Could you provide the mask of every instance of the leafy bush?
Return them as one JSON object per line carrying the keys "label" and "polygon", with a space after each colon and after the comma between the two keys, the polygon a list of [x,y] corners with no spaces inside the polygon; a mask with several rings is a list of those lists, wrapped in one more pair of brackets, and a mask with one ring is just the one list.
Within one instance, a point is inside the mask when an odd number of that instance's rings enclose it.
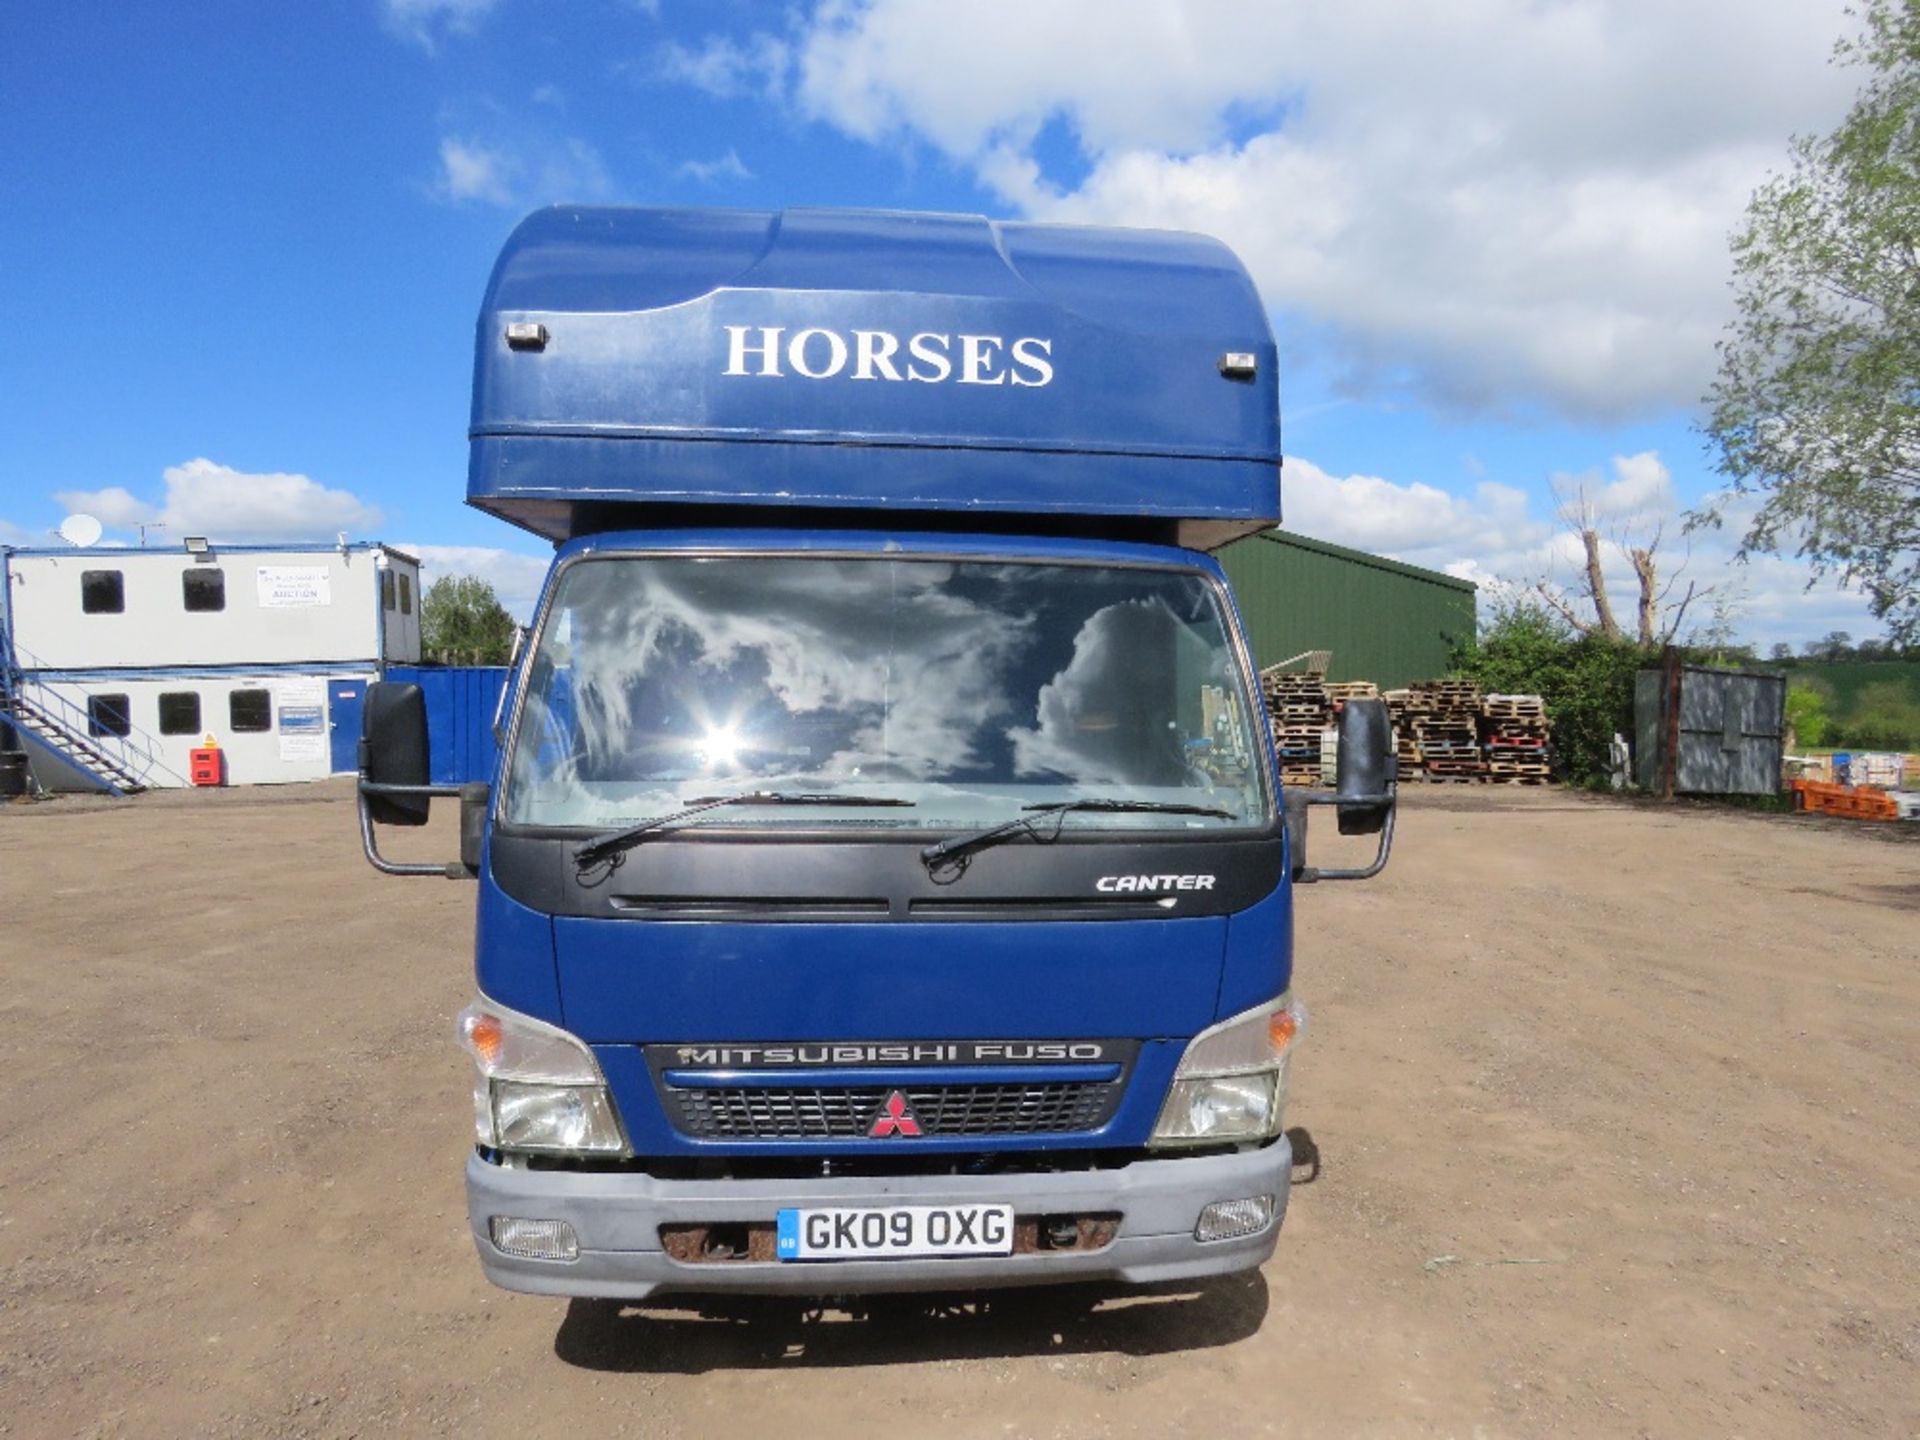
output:
{"label": "leafy bush", "polygon": [[1835,731],[1828,709],[1828,695],[1821,687],[1811,682],[1797,678],[1790,681],[1785,703],[1790,745],[1800,747],[1818,747],[1826,744]]}
{"label": "leafy bush", "polygon": [[1836,741],[1857,748],[1883,750],[1903,750],[1920,747],[1920,704],[1916,704],[1903,684],[1890,681],[1868,685],[1860,691],[1853,710],[1840,730]]}
{"label": "leafy bush", "polygon": [[1598,636],[1575,636],[1558,618],[1542,608],[1522,601],[1498,611],[1480,636],[1456,652],[1454,673],[1477,682],[1488,693],[1538,693],[1546,703],[1557,761],[1571,783],[1602,788],[1610,783],[1610,744],[1615,733],[1632,734],[1634,673],[1658,662],[1656,657],[1628,642],[1610,642]]}

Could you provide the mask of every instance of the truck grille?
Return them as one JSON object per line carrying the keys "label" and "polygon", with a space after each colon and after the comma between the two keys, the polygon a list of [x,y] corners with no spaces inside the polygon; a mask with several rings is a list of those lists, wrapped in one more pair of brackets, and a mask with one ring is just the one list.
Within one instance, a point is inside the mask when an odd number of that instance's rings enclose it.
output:
{"label": "truck grille", "polygon": [[[667,1087],[666,1094],[676,1125],[695,1138],[761,1140],[866,1138],[896,1087],[752,1086],[716,1088]],[[930,1137],[991,1136],[1068,1133],[1095,1129],[1107,1119],[1122,1089],[1118,1081],[898,1086],[922,1134]]]}

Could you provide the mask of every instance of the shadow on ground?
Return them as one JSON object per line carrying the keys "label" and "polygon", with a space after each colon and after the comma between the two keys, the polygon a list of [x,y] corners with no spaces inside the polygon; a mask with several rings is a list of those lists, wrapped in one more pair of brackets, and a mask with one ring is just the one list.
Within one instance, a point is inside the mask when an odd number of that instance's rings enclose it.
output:
{"label": "shadow on ground", "polygon": [[772,1297],[679,1297],[654,1305],[575,1299],[555,1336],[555,1354],[570,1365],[607,1372],[693,1374],[730,1369],[873,1366],[941,1360],[1108,1353],[1142,1356],[1211,1348],[1257,1333],[1268,1309],[1267,1282],[1256,1272],[1209,1282],[1147,1290],[1075,1285],[960,1295],[867,1296],[829,1302]]}

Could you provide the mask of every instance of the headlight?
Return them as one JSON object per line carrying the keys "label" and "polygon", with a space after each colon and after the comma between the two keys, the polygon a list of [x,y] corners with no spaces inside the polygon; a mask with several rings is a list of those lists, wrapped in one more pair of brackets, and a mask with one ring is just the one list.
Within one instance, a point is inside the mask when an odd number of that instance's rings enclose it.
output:
{"label": "headlight", "polygon": [[459,1036],[475,1063],[474,1117],[477,1142],[482,1146],[518,1152],[625,1154],[628,1148],[610,1095],[595,1057],[585,1044],[563,1030],[480,997],[458,1016]]}
{"label": "headlight", "polygon": [[1181,1060],[1149,1144],[1160,1147],[1257,1142],[1279,1134],[1283,1122],[1288,1066],[1293,1045],[1305,1022],[1305,1010],[1285,996],[1211,1027],[1193,1039]]}

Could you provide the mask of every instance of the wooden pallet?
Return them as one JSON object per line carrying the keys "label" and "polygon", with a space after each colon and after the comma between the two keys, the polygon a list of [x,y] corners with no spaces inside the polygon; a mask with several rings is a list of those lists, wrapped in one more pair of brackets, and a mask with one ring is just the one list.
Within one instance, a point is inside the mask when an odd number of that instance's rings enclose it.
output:
{"label": "wooden pallet", "polygon": [[1535,695],[1496,695],[1485,696],[1481,704],[1481,713],[1488,718],[1523,721],[1542,725],[1546,724],[1546,709],[1542,697]]}
{"label": "wooden pallet", "polygon": [[1339,701],[1354,699],[1372,699],[1380,697],[1380,692],[1373,681],[1347,681],[1343,682],[1326,682],[1325,693],[1330,700]]}

